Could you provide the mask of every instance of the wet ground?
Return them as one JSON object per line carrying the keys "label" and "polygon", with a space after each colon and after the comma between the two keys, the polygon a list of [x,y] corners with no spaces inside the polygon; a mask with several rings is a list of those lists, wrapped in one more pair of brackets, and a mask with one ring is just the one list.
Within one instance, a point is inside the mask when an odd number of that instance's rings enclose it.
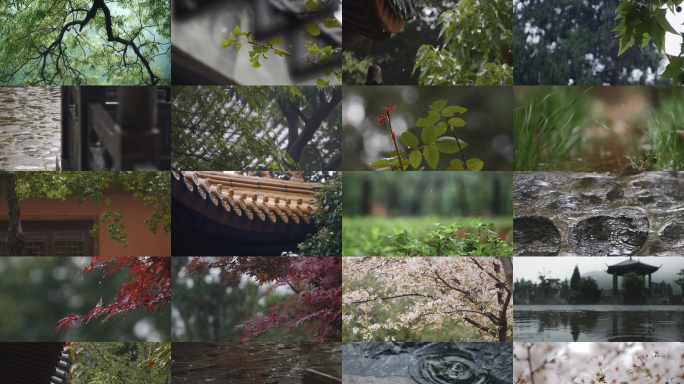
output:
{"label": "wet ground", "polygon": [[342,359],[340,343],[267,343],[173,343],[172,348],[172,383],[195,384],[218,383],[246,384],[340,384],[342,374]]}
{"label": "wet ground", "polygon": [[684,253],[684,172],[514,172],[514,256],[629,256],[677,256]]}
{"label": "wet ground", "polygon": [[512,383],[512,343],[343,343],[343,383],[356,384],[507,384]]}
{"label": "wet ground", "polygon": [[514,312],[514,341],[563,342],[666,342],[684,339],[684,306],[670,306],[666,305],[654,306],[602,305],[587,306],[557,305],[517,305]]}
{"label": "wet ground", "polygon": [[55,156],[59,153],[61,136],[60,87],[0,87],[0,170],[29,170],[43,171],[54,166]]}

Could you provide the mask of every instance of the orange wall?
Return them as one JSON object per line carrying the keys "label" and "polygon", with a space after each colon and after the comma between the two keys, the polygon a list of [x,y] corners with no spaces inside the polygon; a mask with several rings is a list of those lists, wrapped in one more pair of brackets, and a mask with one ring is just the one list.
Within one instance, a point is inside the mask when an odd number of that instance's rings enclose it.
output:
{"label": "orange wall", "polygon": [[[160,224],[156,235],[151,232],[148,226],[144,226],[144,221],[154,209],[151,205],[144,206],[142,200],[136,200],[132,194],[124,192],[118,189],[104,191],[104,199],[110,199],[110,209],[114,212],[122,212],[122,220],[125,224],[124,232],[128,233],[129,248],[125,250],[122,243],[112,241],[107,231],[108,223],[101,223],[97,218],[106,210],[103,203],[96,205],[89,199],[80,206],[73,197],[67,197],[67,201],[33,198],[20,200],[21,214],[21,220],[68,220],[85,219],[97,221],[101,230],[94,240],[96,251],[99,247],[99,256],[171,256],[171,233],[164,235]],[[7,209],[4,197],[0,191],[0,220],[8,220]]]}

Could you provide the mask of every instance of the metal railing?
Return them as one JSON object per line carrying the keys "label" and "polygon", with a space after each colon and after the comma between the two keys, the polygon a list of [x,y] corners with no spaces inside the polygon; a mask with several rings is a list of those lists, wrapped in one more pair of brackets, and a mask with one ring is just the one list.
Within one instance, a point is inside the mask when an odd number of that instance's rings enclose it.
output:
{"label": "metal railing", "polygon": [[57,170],[81,170],[110,171],[129,170],[148,171],[170,169],[170,113],[171,109],[170,96],[170,87],[87,87],[75,86],[62,88],[62,147],[61,156],[57,160]]}

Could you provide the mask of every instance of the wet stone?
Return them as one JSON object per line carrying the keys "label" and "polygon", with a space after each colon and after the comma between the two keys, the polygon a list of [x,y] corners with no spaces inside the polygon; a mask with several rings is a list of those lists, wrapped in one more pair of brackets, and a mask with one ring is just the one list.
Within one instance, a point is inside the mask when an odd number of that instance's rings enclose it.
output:
{"label": "wet stone", "polygon": [[551,220],[543,216],[531,215],[533,216],[519,216],[514,218],[514,228],[513,232],[514,256],[553,256],[558,255],[561,247],[561,233]]}
{"label": "wet stone", "polygon": [[659,178],[640,180],[631,182],[630,185],[638,202],[648,210],[661,212],[684,208],[684,182],[678,180]]}
{"label": "wet stone", "polygon": [[568,241],[573,249],[581,255],[592,256],[625,256],[635,254],[644,244],[648,238],[649,224],[647,216],[640,209],[626,208],[619,208],[583,218],[570,225]]}
{"label": "wet stone", "polygon": [[401,383],[440,384],[507,384],[512,382],[512,347],[509,343],[343,343],[343,383],[368,384],[397,384]]}
{"label": "wet stone", "polygon": [[672,221],[665,225],[659,233],[659,237],[664,244],[669,248],[676,251],[684,251],[684,219],[680,218]]}

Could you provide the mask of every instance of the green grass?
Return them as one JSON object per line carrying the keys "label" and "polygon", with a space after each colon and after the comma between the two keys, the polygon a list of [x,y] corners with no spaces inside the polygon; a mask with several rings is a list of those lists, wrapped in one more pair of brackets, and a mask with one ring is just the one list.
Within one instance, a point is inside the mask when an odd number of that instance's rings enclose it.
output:
{"label": "green grass", "polygon": [[[466,237],[480,239],[485,232],[492,237],[492,244],[499,244],[490,249],[481,249],[485,253],[498,250],[505,252],[505,245],[499,242],[503,238],[512,239],[512,216],[485,218],[481,220],[475,219],[466,219],[460,220],[456,217],[441,217],[435,216],[413,217],[368,217],[357,216],[344,218],[342,231],[343,243],[342,256],[380,256],[403,255],[417,256],[424,255],[460,254],[458,250],[467,250],[467,255],[479,253],[466,243]],[[460,224],[456,231],[453,230],[452,224]],[[453,234],[458,232],[458,237]]]}
{"label": "green grass", "polygon": [[545,94],[538,94],[524,101],[523,105],[516,105],[514,112],[514,170],[545,170],[547,165],[554,164],[568,155],[581,144],[583,139],[582,130],[586,123],[583,118],[588,115],[588,108],[579,100],[592,88],[588,89],[578,96],[575,91],[565,88],[558,88],[552,92]]}
{"label": "green grass", "polygon": [[671,170],[680,170],[684,169],[684,137],[684,95],[676,96],[663,100],[657,111],[651,110],[654,121],[646,125],[645,133],[649,139],[649,144],[646,150],[650,151],[649,155],[645,159],[649,168],[662,170],[666,169]]}

